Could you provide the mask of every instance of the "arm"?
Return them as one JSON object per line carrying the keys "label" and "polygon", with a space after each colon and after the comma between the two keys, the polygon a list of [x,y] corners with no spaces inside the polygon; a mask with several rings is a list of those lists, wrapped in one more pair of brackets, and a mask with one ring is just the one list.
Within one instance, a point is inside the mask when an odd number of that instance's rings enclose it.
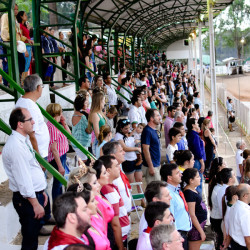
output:
{"label": "arm", "polygon": [[250,236],[245,236],[244,238],[245,240],[247,249],[250,250]]}
{"label": "arm", "polygon": [[113,220],[112,218],[111,224],[113,231],[115,239],[116,244],[119,250],[123,250],[124,249],[122,237],[122,233],[120,224],[119,220],[119,216],[114,216]]}
{"label": "arm", "polygon": [[125,152],[130,152],[137,151],[141,152],[141,149],[137,147],[127,147],[123,140],[119,140],[119,144],[120,143],[122,147]]}
{"label": "arm", "polygon": [[61,122],[64,128],[67,132],[71,134],[71,131],[66,123],[66,120],[64,116],[62,114],[61,118],[60,122]]}
{"label": "arm", "polygon": [[38,145],[35,135],[35,131],[34,131],[30,134],[29,135],[31,144],[32,144],[33,149],[39,153]]}
{"label": "arm", "polygon": [[85,58],[85,65],[89,68],[90,67],[89,62],[89,57],[87,55]]}
{"label": "arm", "polygon": [[27,198],[28,200],[31,204],[33,208],[35,215],[34,219],[35,218],[38,219],[42,218],[45,214],[45,210],[44,209],[38,201],[37,198]]}
{"label": "arm", "polygon": [[203,242],[206,238],[206,236],[202,228],[201,227],[199,222],[195,214],[195,204],[197,203],[193,202],[187,202],[190,216],[193,224],[200,234],[201,235],[201,239]]}
{"label": "arm", "polygon": [[60,159],[60,158],[57,148],[57,142],[55,141],[51,144],[50,148],[55,159],[56,165],[57,163],[59,174],[60,172],[63,176],[65,172],[65,171]]}
{"label": "arm", "polygon": [[153,164],[151,158],[151,156],[149,150],[149,145],[145,144],[142,144],[142,148],[145,159],[148,165],[150,175],[154,176],[155,173]]}
{"label": "arm", "polygon": [[96,113],[94,114],[93,114],[91,118],[91,122],[93,125],[93,127],[96,138],[98,138],[100,132],[99,127],[99,123],[100,119],[98,115]]}
{"label": "arm", "polygon": [[205,132],[205,136],[209,137],[210,140],[216,149],[216,145],[214,140],[211,134],[210,130],[207,129]]}

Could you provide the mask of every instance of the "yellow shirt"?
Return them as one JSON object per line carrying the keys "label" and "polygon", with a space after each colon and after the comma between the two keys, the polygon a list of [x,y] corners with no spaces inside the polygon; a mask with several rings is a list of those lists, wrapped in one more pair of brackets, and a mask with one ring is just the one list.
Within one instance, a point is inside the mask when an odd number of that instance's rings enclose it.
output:
{"label": "yellow shirt", "polygon": [[186,169],[180,166],[178,166],[179,170],[183,173],[185,170]]}
{"label": "yellow shirt", "polygon": [[[4,13],[1,18],[1,36],[3,41],[6,42],[10,41],[9,25],[8,18],[8,13]],[[27,38],[26,37],[22,35],[22,32],[20,28],[20,24],[16,22],[16,26],[15,24],[16,32],[16,40],[19,41],[23,41],[23,42],[27,40]]]}

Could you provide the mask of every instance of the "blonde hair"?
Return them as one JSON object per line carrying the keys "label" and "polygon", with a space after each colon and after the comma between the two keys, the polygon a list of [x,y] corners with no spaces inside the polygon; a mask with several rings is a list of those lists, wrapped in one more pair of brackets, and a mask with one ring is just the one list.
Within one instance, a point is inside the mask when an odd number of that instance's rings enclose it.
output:
{"label": "blonde hair", "polygon": [[[93,168],[87,167],[87,172],[79,178],[79,181],[84,184],[85,183],[89,183],[91,181],[91,177],[95,174],[96,174],[96,172]],[[79,174],[81,170],[81,168],[79,167],[77,167],[72,170],[71,170],[67,184],[68,187],[72,185],[73,184],[74,184],[78,183],[75,177],[75,176],[79,175]]]}
{"label": "blonde hair", "polygon": [[104,126],[101,126],[100,131],[98,138],[98,145],[100,145],[103,141],[106,136],[110,133],[112,132],[110,126],[106,125],[102,125]]}
{"label": "blonde hair", "polygon": [[115,106],[111,106],[108,111],[109,113],[114,114],[118,114],[118,112]]}
{"label": "blonde hair", "polygon": [[202,129],[204,133],[205,129],[207,129],[207,127],[210,122],[210,120],[208,119],[204,119],[202,125]]}
{"label": "blonde hair", "polygon": [[62,108],[60,104],[54,103],[49,104],[46,108],[46,110],[52,117],[56,117],[57,115],[61,115],[62,111]]}
{"label": "blonde hair", "polygon": [[106,122],[106,118],[102,110],[101,109],[101,102],[104,97],[105,99],[104,93],[102,92],[97,92],[93,94],[92,99],[91,109],[90,110],[88,122],[88,130],[89,130],[93,129],[91,127],[91,121],[90,123],[93,114],[96,113],[100,113],[105,120]]}

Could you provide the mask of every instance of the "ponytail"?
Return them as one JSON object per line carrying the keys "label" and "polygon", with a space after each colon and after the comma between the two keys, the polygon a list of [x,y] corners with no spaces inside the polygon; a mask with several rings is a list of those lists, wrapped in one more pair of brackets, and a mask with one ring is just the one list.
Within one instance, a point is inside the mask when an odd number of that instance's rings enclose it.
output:
{"label": "ponytail", "polygon": [[111,133],[111,130],[110,126],[107,125],[103,125],[102,127],[101,125],[100,132],[97,139],[98,139],[98,145],[100,145],[103,141],[106,136],[110,133]]}

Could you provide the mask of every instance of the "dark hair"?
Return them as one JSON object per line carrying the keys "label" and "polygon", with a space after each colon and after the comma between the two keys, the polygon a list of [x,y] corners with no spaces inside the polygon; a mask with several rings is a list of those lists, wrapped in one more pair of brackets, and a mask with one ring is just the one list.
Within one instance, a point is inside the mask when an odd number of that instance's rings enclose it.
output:
{"label": "dark hair", "polygon": [[73,192],[67,192],[57,197],[53,204],[53,215],[55,219],[56,223],[56,224],[59,228],[64,227],[66,220],[67,215],[70,213],[75,213],[78,206],[76,202],[76,199],[80,197],[82,197],[81,193]]}
{"label": "dark hair", "polygon": [[150,120],[152,117],[153,119],[155,115],[155,111],[158,111],[155,109],[148,109],[146,113],[146,118],[147,122],[150,122]]}
{"label": "dark hair", "polygon": [[219,167],[222,166],[223,162],[223,158],[222,157],[219,157],[215,158],[212,162],[211,167],[209,173],[209,181],[210,183],[214,180],[216,176],[219,171]]}
{"label": "dark hair", "polygon": [[213,115],[213,111],[209,110],[208,112],[208,116],[212,116]]}
{"label": "dark hair", "polygon": [[[90,184],[88,183],[83,183],[83,191],[79,192],[80,193],[82,198],[84,199],[87,204],[89,203],[91,196],[91,192],[92,188]],[[80,184],[76,183],[71,185],[67,188],[67,192],[77,192],[79,185]]]}
{"label": "dark hair", "polygon": [[178,168],[178,166],[174,163],[167,163],[165,164],[161,167],[160,172],[161,178],[162,180],[167,182],[168,180],[168,176],[172,176],[172,171]]}
{"label": "dark hair", "polygon": [[173,112],[171,111],[176,110],[176,107],[172,105],[171,107],[170,105],[167,109],[167,112]]}
{"label": "dark hair", "polygon": [[223,220],[226,213],[227,207],[227,205],[225,201],[225,197],[227,201],[227,202],[231,202],[234,195],[237,195],[237,186],[231,185],[233,186],[228,186],[225,191],[225,195],[223,196],[222,203],[222,208]]}
{"label": "dark hair", "polygon": [[[19,11],[16,17],[18,23],[21,24],[22,22],[22,18],[25,12],[23,11]],[[27,26],[25,22],[24,21],[24,25],[27,29]]]}
{"label": "dark hair", "polygon": [[220,171],[221,173],[221,177],[220,175],[221,181],[223,184],[227,184],[228,183],[230,178],[232,178],[232,173],[233,169],[231,168],[225,168]]}
{"label": "dark hair", "polygon": [[109,142],[108,142],[105,144],[104,145],[102,148],[103,154],[106,155],[115,154],[116,152],[117,146],[121,144],[117,141],[111,141]]}
{"label": "dark hair", "polygon": [[80,112],[80,111],[84,106],[85,101],[87,100],[87,96],[83,94],[78,94],[75,99],[74,102],[74,106],[75,110]]}
{"label": "dark hair", "polygon": [[182,134],[181,133],[180,129],[176,128],[177,127],[172,127],[169,131],[169,135],[168,133],[170,141],[174,140],[173,139],[172,137],[174,137],[178,135],[178,134]]}
{"label": "dark hair", "polygon": [[98,159],[99,160],[96,160],[93,166],[93,168],[96,172],[96,176],[98,180],[99,179],[101,174],[102,167],[104,164],[102,160]]}
{"label": "dark hair", "polygon": [[161,187],[167,187],[167,183],[164,181],[153,181],[149,183],[146,188],[144,194],[147,201],[149,203],[154,199],[152,198],[156,197],[160,199],[161,199]]}
{"label": "dark hair", "polygon": [[110,76],[110,73],[107,72],[103,74],[103,79],[104,81],[107,80],[108,76]]}
{"label": "dark hair", "polygon": [[22,110],[22,108],[14,108],[16,109],[12,110],[11,115],[10,113],[9,123],[12,129],[12,130],[16,130],[17,128],[18,122],[24,122],[25,118],[26,118],[23,113]]}
{"label": "dark hair", "polygon": [[196,119],[194,118],[191,118],[187,119],[187,125],[188,133],[192,131],[193,127],[193,126],[196,122]]}
{"label": "dark hair", "polygon": [[173,126],[175,128],[179,129],[184,126],[184,124],[180,122],[175,122]]}
{"label": "dark hair", "polygon": [[134,90],[133,93],[133,97],[135,97],[141,95],[142,89],[140,88],[138,88]]}
{"label": "dark hair", "polygon": [[116,131],[118,133],[122,134],[123,136],[122,130],[124,127],[130,124],[130,121],[127,119],[120,119],[117,124]]}
{"label": "dark hair", "polygon": [[190,179],[194,179],[198,172],[199,171],[195,168],[190,168],[186,169],[183,173],[182,178],[182,182],[186,183],[188,186],[190,183]]}
{"label": "dark hair", "polygon": [[186,108],[192,104],[190,101],[187,101],[186,104]]}
{"label": "dark hair", "polygon": [[126,77],[121,80],[121,84],[124,86],[126,82],[127,82],[131,79],[127,77]]}
{"label": "dark hair", "polygon": [[194,107],[197,111],[199,108],[199,104],[194,104]]}
{"label": "dark hair", "polygon": [[185,113],[189,110],[185,107],[182,107],[182,111],[185,116]]}
{"label": "dark hair", "polygon": [[112,167],[112,160],[113,160],[117,159],[113,156],[111,155],[104,155],[99,158],[103,163],[103,164],[105,167],[107,169]]}
{"label": "dark hair", "polygon": [[176,150],[174,153],[174,157],[173,157],[177,165],[183,166],[185,162],[185,161],[189,161],[191,160],[193,155],[191,151],[189,150]]}
{"label": "dark hair", "polygon": [[131,101],[131,103],[134,105],[137,101],[138,103],[138,98],[141,98],[138,96],[132,96]]}
{"label": "dark hair", "polygon": [[197,97],[199,93],[200,92],[195,92],[193,96],[193,97]]}
{"label": "dark hair", "polygon": [[147,222],[149,227],[154,227],[155,221],[158,220],[162,221],[163,220],[165,211],[169,208],[169,205],[164,202],[156,201],[158,202],[150,202],[147,206],[145,210],[145,218]]}
{"label": "dark hair", "polygon": [[81,87],[83,81],[85,84],[87,77],[83,76],[84,77],[80,77],[78,80],[79,87]]}

